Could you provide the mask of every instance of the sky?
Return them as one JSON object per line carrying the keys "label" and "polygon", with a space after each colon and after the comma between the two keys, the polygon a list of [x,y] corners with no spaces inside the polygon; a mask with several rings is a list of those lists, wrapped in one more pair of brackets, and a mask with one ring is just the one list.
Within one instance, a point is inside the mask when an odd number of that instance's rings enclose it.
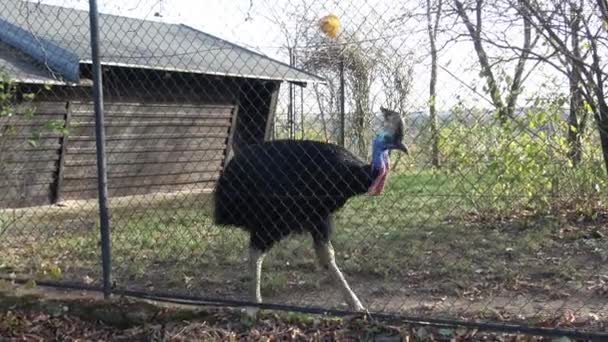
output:
{"label": "sky", "polygon": [[[289,7],[290,0],[98,0],[99,12],[159,21],[186,24],[198,29],[260,52],[271,57],[287,62],[285,33],[276,22],[277,18],[283,22],[288,31],[293,31],[293,23],[280,10]],[[413,19],[395,26],[392,20],[405,12],[401,4],[409,1],[377,0],[306,0],[313,18],[332,13],[336,14],[341,20],[342,29],[361,32],[361,38],[372,37],[378,39],[378,44],[392,44],[418,55],[425,55],[427,51],[425,18]],[[478,77],[478,70],[474,69],[475,55],[472,49],[472,43],[465,41],[442,52],[440,65],[449,71],[439,69],[438,96],[438,105],[447,109],[461,99],[479,106],[487,106],[487,97],[481,93],[482,82]],[[412,110],[425,110],[428,97],[429,77],[429,58],[414,62],[414,80],[410,98]],[[35,0],[42,3],[88,10],[88,0]],[[531,83],[533,89],[540,86],[542,80],[538,78]],[[409,6],[414,11],[425,10],[414,6]],[[470,91],[469,87],[475,87],[480,94]],[[410,0],[411,5],[419,0]],[[306,105],[313,107],[313,102]]]}

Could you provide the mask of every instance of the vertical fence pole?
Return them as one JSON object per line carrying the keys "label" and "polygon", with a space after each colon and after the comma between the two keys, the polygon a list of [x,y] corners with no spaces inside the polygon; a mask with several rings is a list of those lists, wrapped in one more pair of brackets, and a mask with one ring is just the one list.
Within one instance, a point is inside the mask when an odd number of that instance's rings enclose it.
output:
{"label": "vertical fence pole", "polygon": [[340,105],[340,118],[339,116],[340,121],[339,141],[340,146],[345,147],[345,90],[344,67],[344,61],[341,57],[339,68],[340,80],[340,99],[339,97]]}
{"label": "vertical fence pole", "polygon": [[[293,84],[291,81],[288,86],[289,90],[288,113],[289,139],[295,139],[295,131],[294,127],[295,123],[294,116],[295,116],[294,109],[294,93]],[[290,66],[294,66],[293,52],[293,48],[288,46],[289,60]]]}
{"label": "vertical fence pole", "polygon": [[111,266],[109,221],[107,187],[107,180],[105,150],[105,134],[103,104],[103,95],[102,78],[99,48],[99,32],[97,0],[89,0],[90,14],[90,25],[91,47],[93,70],[93,91],[95,119],[97,168],[98,184],[98,193],[101,241],[103,284],[104,297],[109,298],[111,291]]}
{"label": "vertical fence pole", "polygon": [[300,105],[301,133],[301,140],[306,139],[305,123],[304,104],[304,95],[303,91],[304,87],[300,86]]}

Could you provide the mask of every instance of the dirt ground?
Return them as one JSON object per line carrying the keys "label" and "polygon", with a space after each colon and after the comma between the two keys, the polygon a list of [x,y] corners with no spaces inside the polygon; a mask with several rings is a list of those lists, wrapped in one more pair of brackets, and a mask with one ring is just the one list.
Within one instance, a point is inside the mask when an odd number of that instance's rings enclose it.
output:
{"label": "dirt ground", "polygon": [[[99,293],[64,291],[49,288],[17,286],[5,283],[0,294],[0,341],[211,341],[381,341],[385,342],[414,341],[579,341],[575,339],[497,333],[462,327],[441,327],[425,325],[414,325],[401,321],[382,321],[371,317],[357,316],[337,318],[329,316],[298,314],[268,311],[261,311],[255,319],[244,314],[242,310],[212,307],[196,308],[182,305],[166,304],[123,298],[115,298],[110,301],[103,301]],[[564,316],[560,323],[565,327],[576,327],[576,323]]]}

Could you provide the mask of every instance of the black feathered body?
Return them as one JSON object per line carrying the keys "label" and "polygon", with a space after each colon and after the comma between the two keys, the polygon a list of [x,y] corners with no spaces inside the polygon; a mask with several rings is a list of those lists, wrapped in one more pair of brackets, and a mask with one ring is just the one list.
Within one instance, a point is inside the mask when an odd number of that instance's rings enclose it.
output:
{"label": "black feathered body", "polygon": [[340,208],[352,197],[366,192],[373,180],[372,167],[347,150],[336,145],[313,141],[278,140],[255,145],[249,145],[240,150],[226,166],[217,184],[215,195],[215,224],[240,226],[250,232],[252,245],[261,250],[267,250],[276,242],[293,233],[310,232],[315,240],[320,242],[327,241],[332,230],[331,214]]}

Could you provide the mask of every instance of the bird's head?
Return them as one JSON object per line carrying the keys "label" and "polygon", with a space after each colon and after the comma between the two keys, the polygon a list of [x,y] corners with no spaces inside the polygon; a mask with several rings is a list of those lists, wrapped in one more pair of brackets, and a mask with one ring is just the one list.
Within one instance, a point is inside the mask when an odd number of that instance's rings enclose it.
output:
{"label": "bird's head", "polygon": [[400,114],[394,111],[381,107],[382,112],[384,117],[383,126],[375,136],[372,141],[372,160],[371,164],[373,179],[372,183],[368,190],[368,194],[373,195],[378,195],[383,191],[386,179],[390,168],[389,150],[398,150],[408,154],[408,147],[403,143],[404,133],[404,123]]}

